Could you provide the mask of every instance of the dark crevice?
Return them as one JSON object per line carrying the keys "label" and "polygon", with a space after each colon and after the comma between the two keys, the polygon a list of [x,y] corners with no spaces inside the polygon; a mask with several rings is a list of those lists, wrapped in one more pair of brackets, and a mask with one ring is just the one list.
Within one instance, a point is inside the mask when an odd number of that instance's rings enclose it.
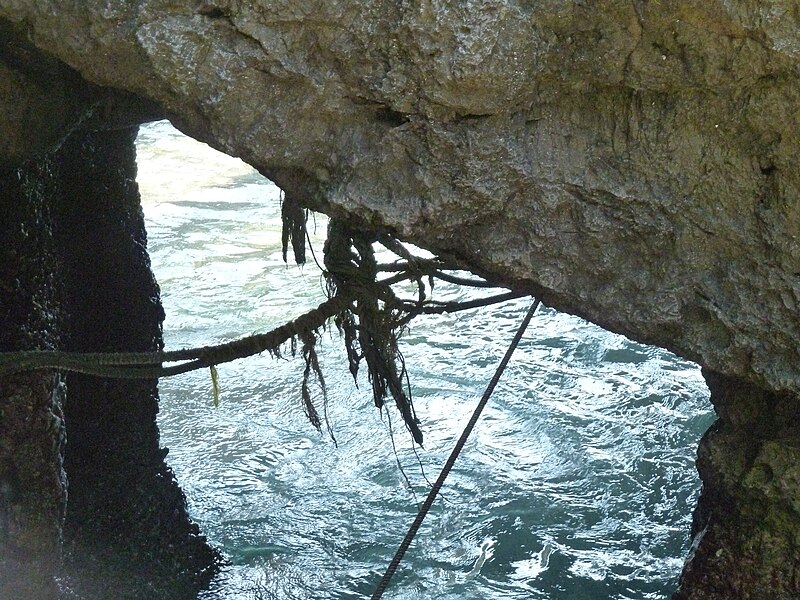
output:
{"label": "dark crevice", "polygon": [[396,110],[392,108],[388,105],[380,101],[361,96],[349,98],[355,105],[373,108],[375,118],[378,122],[386,124],[392,127],[398,127],[409,122],[409,115]]}
{"label": "dark crevice", "polygon": [[494,115],[489,114],[480,114],[467,113],[463,114],[459,114],[454,118],[458,122],[464,122],[477,121],[485,119]]}
{"label": "dark crevice", "polygon": [[392,109],[387,106],[382,106],[376,110],[375,115],[376,118],[379,122],[384,123],[393,127],[398,127],[409,122],[409,119],[407,115]]}
{"label": "dark crevice", "polygon": [[222,8],[211,3],[202,3],[197,10],[197,14],[212,19],[225,19],[229,18],[229,13]]}

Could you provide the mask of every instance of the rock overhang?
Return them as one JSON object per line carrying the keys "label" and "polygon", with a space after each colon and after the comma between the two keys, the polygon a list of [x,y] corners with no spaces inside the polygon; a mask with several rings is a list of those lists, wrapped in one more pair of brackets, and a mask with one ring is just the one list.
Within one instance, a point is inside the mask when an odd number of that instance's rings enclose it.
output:
{"label": "rock overhang", "polygon": [[[113,126],[112,113],[142,121],[162,111],[187,133],[248,162],[312,208],[355,218],[366,227],[385,229],[421,246],[456,257],[472,269],[514,287],[530,290],[558,309],[573,312],[634,339],[663,346],[719,372],[742,377],[774,390],[800,390],[798,304],[800,300],[800,176],[796,167],[800,135],[800,18],[787,0],[738,7],[726,1],[671,3],[605,2],[353,2],[122,2],[68,6],[54,0],[35,4],[0,0],[5,40],[26,40],[62,78],[45,77],[57,87],[7,86],[2,98],[6,127],[30,146],[55,143],[64,132],[84,121],[90,104],[96,127]],[[26,113],[10,111],[19,88],[36,101]],[[11,78],[32,78],[33,69],[3,60]],[[98,103],[86,90],[110,90],[125,101]],[[35,131],[38,117],[43,136],[20,137],[19,125]]]}

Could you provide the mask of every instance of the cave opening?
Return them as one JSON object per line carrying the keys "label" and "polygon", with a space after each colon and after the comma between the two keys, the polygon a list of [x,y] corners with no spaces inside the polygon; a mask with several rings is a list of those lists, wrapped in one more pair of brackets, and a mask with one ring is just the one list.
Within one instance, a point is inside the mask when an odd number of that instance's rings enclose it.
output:
{"label": "cave opening", "polygon": [[[133,155],[134,125],[169,113],[187,130],[250,158],[289,190],[330,210],[384,225],[543,295],[548,302],[639,339],[665,345],[700,363],[718,419],[700,439],[697,466],[704,483],[691,526],[692,546],[674,599],[800,598],[800,438],[798,190],[797,47],[789,9],[764,19],[756,2],[687,11],[675,2],[608,8],[587,2],[567,13],[544,3],[533,10],[498,10],[494,2],[470,11],[410,11],[391,3],[367,12],[356,3],[310,8],[299,22],[291,2],[232,11],[174,3],[64,4],[6,3],[0,25],[2,148],[0,160],[0,593],[3,598],[89,597],[93,588],[75,589],[71,573],[81,569],[120,596],[172,597],[152,587],[162,575],[178,596],[191,596],[211,578],[212,551],[190,519],[156,427],[158,387],[59,371],[58,365],[18,369],[19,355],[161,350],[163,313],[147,255]],[[399,581],[410,596],[533,595],[548,589],[572,597],[660,597],[674,588],[692,495],[684,485],[694,474],[682,433],[709,414],[704,403],[695,415],[697,369],[664,353],[593,333],[571,317],[544,311],[494,406],[413,564]],[[340,447],[308,430],[296,397],[297,380],[281,389],[284,364],[295,377],[299,364],[264,359],[240,376],[233,365],[220,370],[224,403],[212,413],[216,429],[198,426],[208,407],[198,379],[195,419],[182,425],[170,459],[178,469],[180,448],[193,439],[200,449],[189,472],[216,473],[215,484],[184,479],[194,514],[210,511],[202,526],[230,560],[208,595],[314,596],[331,587],[341,596],[364,596],[399,535],[391,524],[409,517],[410,499],[387,437],[370,447],[361,442],[388,428],[361,394],[367,386],[330,398],[329,413]],[[403,340],[427,437],[425,455],[433,463],[452,437],[445,429],[473,400],[520,307],[514,304],[415,323]],[[297,296],[258,264],[252,277],[240,268],[251,254],[218,261],[240,249],[238,237],[223,239],[206,254],[208,231],[219,229],[224,206],[202,201],[179,211],[204,213],[206,231],[186,222],[167,234],[187,233],[188,246],[166,261],[193,256],[189,279],[176,267],[171,283],[195,292],[181,308],[191,313],[179,335],[231,337],[248,318],[258,331],[270,313],[258,299],[287,297],[282,318],[298,307]],[[320,349],[329,389],[352,390],[343,366]],[[400,444],[397,452],[413,487],[424,488],[413,451]],[[238,305],[224,295],[238,285],[264,292]],[[105,556],[124,557],[115,574],[95,569]],[[198,311],[198,300],[234,307],[233,313]],[[673,387],[664,387],[664,371],[678,374]]]}
{"label": "cave opening", "polygon": [[[446,598],[500,590],[552,597],[554,590],[579,591],[591,597],[663,597],[674,590],[687,550],[691,515],[700,485],[694,462],[698,439],[713,421],[707,387],[697,367],[661,349],[637,344],[572,316],[547,309],[535,322],[476,435],[477,439],[441,503],[398,585]],[[207,592],[214,598],[260,593],[279,598],[299,594],[357,597],[368,595],[417,508],[414,499],[426,493],[425,472],[432,479],[512,332],[525,304],[518,301],[454,316],[420,317],[402,340],[426,443],[419,455],[395,418],[393,440],[389,432],[390,416],[371,409],[365,380],[355,389],[335,333],[322,335],[320,354],[330,395],[329,414],[339,445],[316,433],[305,419],[298,396],[302,360],[254,357],[219,367],[222,405],[213,408],[207,371],[162,379],[159,426],[169,462],[187,496],[190,514],[229,561]],[[187,138],[164,122],[143,126],[138,137],[138,179],[148,232],[148,249],[166,310],[164,333],[167,348],[206,345],[269,329],[319,303],[325,296],[315,264],[288,268],[281,257],[279,190],[249,167]],[[309,235],[318,252],[324,241],[325,217],[319,216]],[[434,291],[449,299],[465,292],[440,284]],[[395,463],[403,464],[410,486]]]}

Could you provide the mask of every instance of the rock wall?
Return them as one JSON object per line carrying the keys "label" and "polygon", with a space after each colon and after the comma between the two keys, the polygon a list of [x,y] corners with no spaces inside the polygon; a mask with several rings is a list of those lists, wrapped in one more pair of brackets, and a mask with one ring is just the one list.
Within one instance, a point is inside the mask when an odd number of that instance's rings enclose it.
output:
{"label": "rock wall", "polygon": [[[50,370],[0,378],[0,598],[51,598],[56,590],[53,576],[61,562],[62,527],[67,499],[67,482],[63,462],[65,432],[63,410],[65,388],[61,377]],[[0,278],[0,351],[23,349],[56,349],[60,343],[63,312],[57,279],[58,265],[57,249],[52,236],[53,219],[50,201],[57,189],[53,160],[44,159],[13,170],[0,170]]]}
{"label": "rock wall", "polygon": [[425,0],[418,2],[354,1],[292,3],[276,1],[114,2],[92,5],[1,0],[0,15],[13,35],[77,70],[91,84],[130,92],[160,104],[185,131],[249,162],[313,207],[353,216],[369,226],[386,228],[427,247],[457,256],[474,269],[541,294],[548,303],[645,342],[662,345],[725,374],[739,376],[774,389],[800,389],[797,306],[800,301],[799,170],[794,168],[800,136],[800,15],[792,0],[747,3],[699,0],[683,2],[606,1],[589,3]]}
{"label": "rock wall", "polygon": [[[792,497],[794,437],[747,439],[748,428],[769,429],[771,400],[725,403],[729,390],[741,386],[741,398],[779,398],[787,408],[800,403],[800,168],[800,10],[793,0],[732,3],[727,0],[566,2],[514,0],[367,0],[253,1],[221,0],[66,3],[59,0],[0,0],[0,131],[0,167],[54,149],[74,129],[140,121],[163,110],[182,130],[254,165],[307,206],[348,218],[354,225],[385,230],[459,260],[471,270],[541,296],[544,302],[641,341],[664,346],[707,367],[722,420],[701,446],[700,465],[706,486],[695,521],[697,551],[682,580],[680,598],[756,597],[767,572],[775,577],[776,598],[791,598],[797,576],[773,561],[800,561],[797,541],[771,553],[768,541],[785,539],[786,508],[757,512],[758,498]],[[761,554],[722,522],[724,513],[760,530]],[[742,552],[750,558],[731,572],[733,561],[715,559]],[[715,582],[736,578],[722,593]]]}
{"label": "rock wall", "polygon": [[[194,597],[198,588],[209,581],[217,558],[188,516],[184,497],[164,459],[167,450],[160,448],[156,417],[158,402],[157,381],[122,381],[44,371],[0,378],[0,598],[11,600],[45,600],[66,592],[82,598],[135,597]],[[27,349],[59,349],[79,351],[152,351],[162,348],[160,294],[149,267],[144,226],[135,179],[135,128],[118,130],[73,133],[58,150],[0,173],[0,225],[4,244],[0,254],[0,351]]]}
{"label": "rock wall", "polygon": [[700,444],[697,463],[704,486],[693,519],[691,552],[674,600],[785,599],[800,598],[800,432],[796,429],[800,418],[800,402],[796,396],[768,392],[740,379],[728,378],[706,370],[704,374],[711,391],[711,399],[720,418],[705,435]]}
{"label": "rock wall", "polygon": [[[69,503],[64,528],[69,557],[68,571],[97,598],[127,594],[93,589],[95,582],[105,586],[115,577],[125,583],[115,583],[136,597],[192,598],[214,571],[215,555],[187,515],[185,499],[172,472],[164,462],[168,449],[160,447],[157,423],[158,395],[157,380],[115,380],[70,373],[66,375],[67,397],[65,412],[67,435],[65,466],[69,479]],[[64,287],[65,327],[62,349],[79,352],[153,351],[163,349],[162,324],[164,317],[159,288],[151,271],[136,175],[135,128],[72,135],[58,150],[59,192],[56,235]],[[105,573],[105,578],[92,577],[87,583],[86,573]]]}

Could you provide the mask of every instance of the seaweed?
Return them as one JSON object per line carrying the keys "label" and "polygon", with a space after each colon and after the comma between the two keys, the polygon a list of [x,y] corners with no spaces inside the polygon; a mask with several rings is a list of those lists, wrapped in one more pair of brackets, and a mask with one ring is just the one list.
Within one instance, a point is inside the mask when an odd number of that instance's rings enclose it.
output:
{"label": "seaweed", "polygon": [[[399,342],[411,320],[422,314],[435,314],[472,309],[527,295],[524,291],[510,291],[473,300],[454,302],[435,301],[428,296],[436,280],[472,287],[499,287],[488,280],[454,274],[461,266],[438,257],[424,258],[415,255],[394,236],[351,226],[341,218],[332,217],[329,222],[327,239],[324,245],[322,270],[328,299],[315,308],[269,332],[253,334],[224,344],[164,352],[81,353],[57,351],[23,351],[0,353],[0,375],[45,368],[52,368],[111,378],[145,379],[175,375],[203,368],[210,368],[214,404],[219,403],[220,391],[216,365],[265,352],[280,358],[282,344],[290,343],[291,353],[296,354],[299,340],[305,365],[300,391],[304,412],[313,426],[321,431],[323,420],[331,437],[335,441],[327,416],[327,389],[316,349],[320,330],[332,319],[343,340],[350,372],[355,382],[362,367],[366,369],[375,406],[381,411],[389,398],[393,400],[415,442],[422,445],[423,436],[414,407],[409,377]],[[290,244],[296,263],[303,264],[305,259],[307,211],[297,199],[285,195],[282,199],[282,250],[286,261]],[[403,283],[416,285],[416,298],[398,297],[392,286]],[[375,248],[379,244],[398,257],[390,263],[378,263]],[[323,418],[315,405],[312,390],[315,381],[322,393]]]}
{"label": "seaweed", "polygon": [[289,244],[291,244],[295,262],[299,265],[305,264],[306,259],[305,254],[307,211],[301,204],[297,198],[281,193],[282,244],[282,255],[284,262],[288,262],[287,257]]}

